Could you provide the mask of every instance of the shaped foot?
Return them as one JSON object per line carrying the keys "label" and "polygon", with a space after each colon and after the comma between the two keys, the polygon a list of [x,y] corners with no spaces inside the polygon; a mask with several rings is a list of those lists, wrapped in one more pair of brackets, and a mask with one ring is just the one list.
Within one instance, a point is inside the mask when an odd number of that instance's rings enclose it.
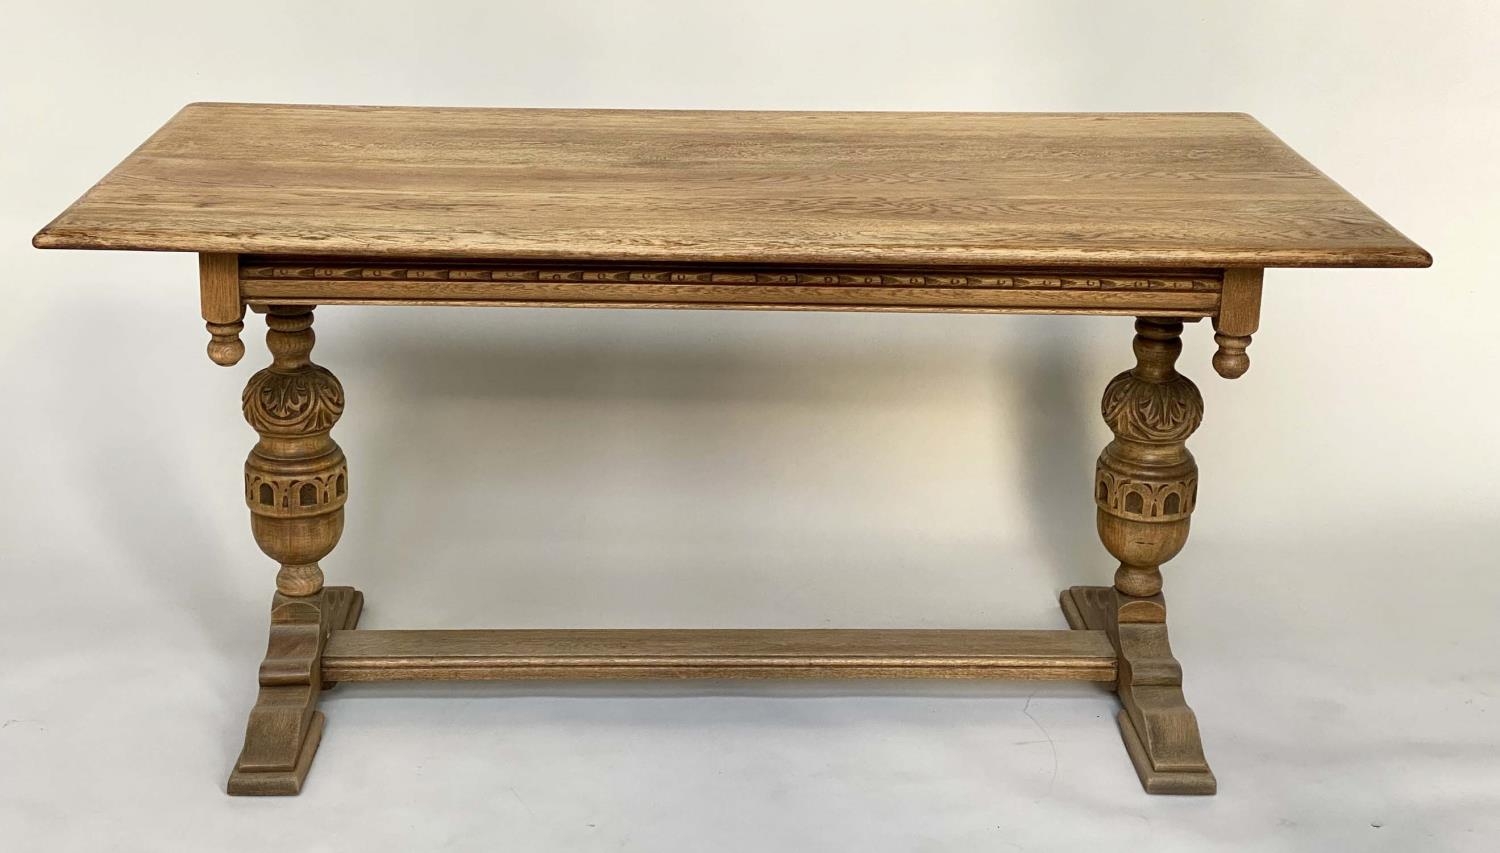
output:
{"label": "shaped foot", "polygon": [[1216,780],[1204,757],[1196,717],[1184,700],[1181,667],[1170,652],[1165,621],[1165,606],[1160,596],[1139,599],[1121,595],[1111,587],[1077,587],[1063,591],[1060,603],[1069,624],[1075,630],[1105,630],[1118,654],[1119,676],[1116,687],[1123,708],[1117,716],[1125,746],[1145,790],[1152,794],[1210,795],[1216,793]]}
{"label": "shaped foot", "polygon": [[328,685],[321,680],[320,663],[323,649],[332,630],[354,628],[362,608],[363,594],[350,587],[330,587],[307,597],[289,597],[277,593],[273,602],[268,652],[260,668],[260,692],[249,716],[244,746],[229,779],[226,791],[232,795],[294,795],[300,792],[321,737],[326,717],[316,710],[318,695]]}

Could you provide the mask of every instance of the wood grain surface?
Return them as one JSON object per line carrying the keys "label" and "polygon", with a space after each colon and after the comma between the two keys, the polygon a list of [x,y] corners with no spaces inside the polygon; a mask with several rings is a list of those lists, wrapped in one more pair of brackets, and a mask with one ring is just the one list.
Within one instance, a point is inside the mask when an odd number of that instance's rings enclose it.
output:
{"label": "wood grain surface", "polygon": [[478,630],[353,630],[333,632],[322,658],[322,672],[327,679],[341,681],[530,679],[547,678],[1006,678],[1111,681],[1116,678],[1115,652],[1103,631],[1050,630],[692,629],[608,629]]}
{"label": "wood grain surface", "polygon": [[1025,114],[624,111],[294,106],[207,103],[189,105],[33,240],[37,247],[329,256],[839,265],[968,266],[1013,269],[1068,267],[1184,269],[1293,266],[1426,266],[1430,257],[1245,114]]}
{"label": "wood grain surface", "polygon": [[530,305],[606,307],[974,311],[1115,314],[1196,317],[1212,316],[1219,304],[1221,284],[1219,271],[1165,274],[1120,271],[993,273],[977,270],[939,272],[867,267],[771,267],[751,265],[636,267],[539,264],[520,266],[470,261],[335,262],[329,259],[266,259],[244,256],[239,267],[240,296],[252,306],[358,304]]}

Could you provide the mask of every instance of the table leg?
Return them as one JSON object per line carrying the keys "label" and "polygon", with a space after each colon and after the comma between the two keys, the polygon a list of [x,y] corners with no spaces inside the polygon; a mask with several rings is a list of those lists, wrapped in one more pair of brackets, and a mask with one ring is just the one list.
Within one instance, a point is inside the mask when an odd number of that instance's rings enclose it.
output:
{"label": "table leg", "polygon": [[320,671],[321,654],[332,630],[354,628],[362,605],[362,594],[349,587],[324,587],[319,561],[333,549],[341,534],[349,478],[343,452],[328,434],[344,408],[343,390],[332,373],[309,360],[314,341],[312,308],[272,306],[267,315],[267,344],[274,362],[251,377],[243,396],[243,415],[260,436],[245,463],[245,491],[254,536],[261,550],[280,564],[272,607],[270,641],[259,675],[260,691],[250,714],[244,746],[228,782],[230,794],[294,794],[299,791],[321,736],[324,716],[316,710],[317,694],[325,688]]}
{"label": "table leg", "polygon": [[1116,436],[1099,457],[1095,486],[1098,531],[1107,550],[1120,562],[1112,587],[1075,587],[1063,592],[1062,607],[1073,629],[1105,630],[1119,655],[1117,689],[1123,708],[1117,717],[1128,752],[1145,789],[1150,793],[1213,794],[1217,783],[1204,758],[1196,717],[1183,698],[1181,669],[1168,644],[1160,565],[1175,556],[1186,542],[1197,490],[1197,465],[1184,443],[1202,421],[1203,401],[1195,385],[1176,371],[1182,322],[1144,317],[1136,321],[1134,345],[1138,365],[1109,382],[1102,403],[1102,415]]}

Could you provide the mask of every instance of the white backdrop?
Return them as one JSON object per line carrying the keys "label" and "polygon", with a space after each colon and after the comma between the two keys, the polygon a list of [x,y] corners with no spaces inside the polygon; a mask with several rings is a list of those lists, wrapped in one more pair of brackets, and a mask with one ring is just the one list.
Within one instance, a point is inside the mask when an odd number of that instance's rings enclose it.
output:
{"label": "white backdrop", "polygon": [[[8,3],[0,75],[0,256],[5,277],[0,324],[0,581],[0,832],[15,850],[791,850],[1120,849],[1491,850],[1500,831],[1500,668],[1495,661],[1500,477],[1495,233],[1500,224],[1500,5],[1492,3],[1307,2],[365,3]],[[266,361],[258,318],[247,323],[248,357],[229,371],[206,360],[191,255],[36,252],[28,238],[186,102],[197,100],[580,107],[971,110],[1246,110],[1435,255],[1430,271],[1271,271],[1250,374],[1233,384],[1213,376],[1209,329],[1190,325],[1181,366],[1203,389],[1209,417],[1191,444],[1204,472],[1192,542],[1166,572],[1176,646],[1222,792],[1213,800],[1144,797],[1118,741],[1111,695],[1085,686],[741,684],[351,687],[326,699],[330,728],[300,799],[232,800],[221,793],[252,697],[275,567],[255,550],[239,494],[240,462],[255,437],[237,413],[242,382]],[[336,432],[354,471],[345,540],[324,564],[331,583],[356,583],[370,597],[363,626],[1062,626],[1053,595],[1065,584],[1106,581],[1113,567],[1092,533],[1091,464],[1108,437],[1096,411],[1104,382],[1130,363],[1128,319],[332,308],[320,311],[318,360],[341,376],[350,404]]]}

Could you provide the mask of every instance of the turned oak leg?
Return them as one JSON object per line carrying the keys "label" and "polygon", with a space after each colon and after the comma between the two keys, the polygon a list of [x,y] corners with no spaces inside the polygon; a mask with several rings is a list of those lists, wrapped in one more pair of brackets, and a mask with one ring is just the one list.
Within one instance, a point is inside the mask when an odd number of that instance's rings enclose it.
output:
{"label": "turned oak leg", "polygon": [[362,594],[349,587],[324,587],[319,561],[335,547],[341,533],[349,478],[343,452],[328,434],[343,410],[343,390],[334,375],[309,360],[314,341],[310,307],[272,307],[267,315],[267,344],[273,356],[272,365],[253,375],[243,394],[243,415],[260,436],[245,463],[245,491],[254,536],[261,550],[280,564],[272,607],[269,646],[259,673],[260,691],[249,717],[244,746],[228,782],[229,794],[295,794],[299,792],[322,733],[324,717],[315,709],[319,692],[326,687],[319,674],[322,651],[332,630],[355,627],[362,604]]}
{"label": "turned oak leg", "polygon": [[1179,553],[1186,541],[1197,492],[1197,466],[1184,444],[1201,422],[1204,402],[1193,383],[1174,369],[1181,347],[1182,322],[1145,318],[1136,321],[1136,367],[1115,377],[1105,389],[1102,413],[1115,436],[1097,461],[1095,489],[1098,531],[1107,550],[1120,562],[1112,587],[1073,587],[1062,594],[1062,607],[1073,629],[1106,630],[1117,651],[1119,668],[1117,690],[1123,709],[1117,717],[1129,755],[1147,792],[1166,794],[1213,794],[1217,783],[1204,758],[1196,717],[1183,698],[1181,669],[1168,643],[1160,566]]}

